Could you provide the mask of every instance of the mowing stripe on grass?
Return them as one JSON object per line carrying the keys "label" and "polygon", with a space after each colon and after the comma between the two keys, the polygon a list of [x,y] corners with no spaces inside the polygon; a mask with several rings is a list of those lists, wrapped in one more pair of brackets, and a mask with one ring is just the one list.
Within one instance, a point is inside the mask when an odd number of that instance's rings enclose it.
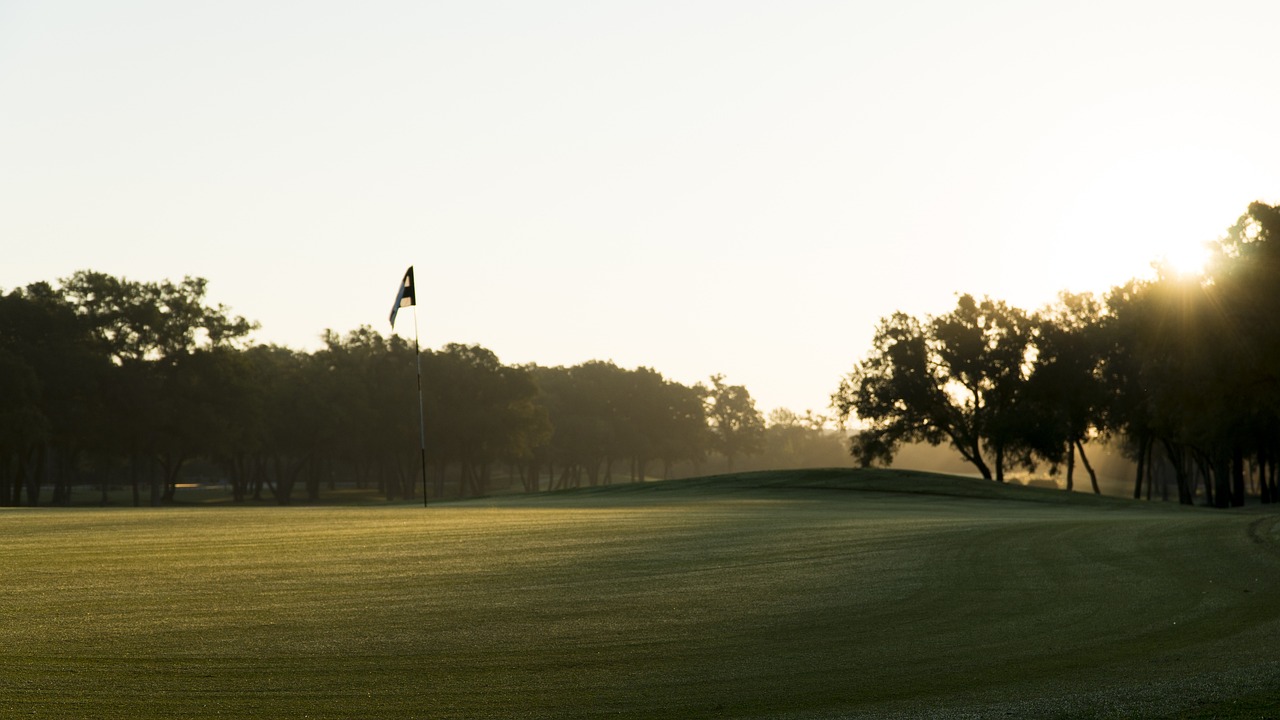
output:
{"label": "mowing stripe on grass", "polygon": [[[1225,688],[1247,695],[1280,678],[1272,662],[1280,633],[1280,577],[1272,517],[1048,497],[1007,497],[961,481],[861,473],[809,474],[752,476],[436,506],[286,508],[18,509],[0,511],[6,542],[0,612],[0,716],[125,717],[821,717],[1029,710],[1040,715],[1165,715],[1225,701]],[[1174,677],[1200,692],[1152,692]]]}

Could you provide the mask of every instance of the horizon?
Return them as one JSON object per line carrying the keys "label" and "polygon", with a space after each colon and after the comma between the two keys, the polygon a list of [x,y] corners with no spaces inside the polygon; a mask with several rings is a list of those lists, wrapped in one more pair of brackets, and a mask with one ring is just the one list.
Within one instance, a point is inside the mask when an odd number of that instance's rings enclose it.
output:
{"label": "horizon", "polygon": [[101,6],[80,2],[11,4],[0,10],[0,88],[9,102],[0,119],[0,234],[19,247],[0,269],[5,290],[90,269],[140,280],[208,278],[210,300],[263,325],[255,340],[314,350],[325,328],[344,334],[365,323],[388,335],[386,318],[405,267],[417,270],[421,346],[480,343],[509,364],[571,365],[594,359],[650,368],[685,384],[719,373],[748,388],[760,409],[825,410],[840,379],[866,353],[878,319],[897,310],[917,315],[946,312],[960,293],[987,295],[1033,310],[1065,290],[1100,292],[1220,237],[1252,201],[1280,199],[1280,152],[1263,142],[1279,103],[1258,90],[1257,78],[1273,61],[1266,33],[1280,18],[1280,6],[1232,1],[1192,12],[1162,13],[1157,2],[1096,3],[1054,10],[917,1],[878,9],[824,4],[702,2],[680,5],[491,2],[441,5],[179,6],[138,1]]}

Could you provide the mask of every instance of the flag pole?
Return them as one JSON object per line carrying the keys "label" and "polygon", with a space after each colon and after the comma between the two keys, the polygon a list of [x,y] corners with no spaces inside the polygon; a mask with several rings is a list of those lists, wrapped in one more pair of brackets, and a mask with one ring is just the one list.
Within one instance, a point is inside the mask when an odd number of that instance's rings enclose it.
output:
{"label": "flag pole", "polygon": [[419,406],[420,437],[421,470],[422,476],[423,504],[425,509],[428,501],[427,468],[425,445],[425,418],[422,387],[422,380],[421,359],[418,335],[418,318],[415,304],[414,308],[415,328],[415,352],[417,372],[417,383]]}
{"label": "flag pole", "polygon": [[423,503],[425,508],[428,502],[427,495],[428,490],[425,442],[425,418],[422,385],[421,356],[419,343],[418,320],[416,296],[416,286],[412,264],[406,271],[400,284],[389,318],[390,324],[393,330],[396,317],[399,310],[404,307],[414,307],[414,322],[415,326],[414,341],[419,407],[420,447],[423,490]]}

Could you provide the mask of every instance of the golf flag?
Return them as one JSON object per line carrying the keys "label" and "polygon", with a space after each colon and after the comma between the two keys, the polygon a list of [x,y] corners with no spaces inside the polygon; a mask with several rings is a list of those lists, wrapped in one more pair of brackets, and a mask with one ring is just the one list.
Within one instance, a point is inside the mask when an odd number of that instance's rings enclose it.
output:
{"label": "golf flag", "polygon": [[395,300],[390,316],[390,322],[393,328],[398,310],[402,308],[416,305],[416,298],[413,267],[411,265],[405,274]]}

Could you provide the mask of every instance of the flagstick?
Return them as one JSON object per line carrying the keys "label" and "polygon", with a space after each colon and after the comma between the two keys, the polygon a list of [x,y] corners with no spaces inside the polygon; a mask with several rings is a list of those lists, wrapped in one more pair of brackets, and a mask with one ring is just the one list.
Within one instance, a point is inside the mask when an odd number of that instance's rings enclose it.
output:
{"label": "flagstick", "polygon": [[422,388],[421,356],[419,348],[417,312],[415,303],[414,307],[415,327],[415,353],[417,369],[417,383],[419,403],[420,435],[421,466],[422,472],[423,501],[424,507],[427,507],[427,495],[428,491],[427,480],[427,468],[425,446],[425,419]]}

